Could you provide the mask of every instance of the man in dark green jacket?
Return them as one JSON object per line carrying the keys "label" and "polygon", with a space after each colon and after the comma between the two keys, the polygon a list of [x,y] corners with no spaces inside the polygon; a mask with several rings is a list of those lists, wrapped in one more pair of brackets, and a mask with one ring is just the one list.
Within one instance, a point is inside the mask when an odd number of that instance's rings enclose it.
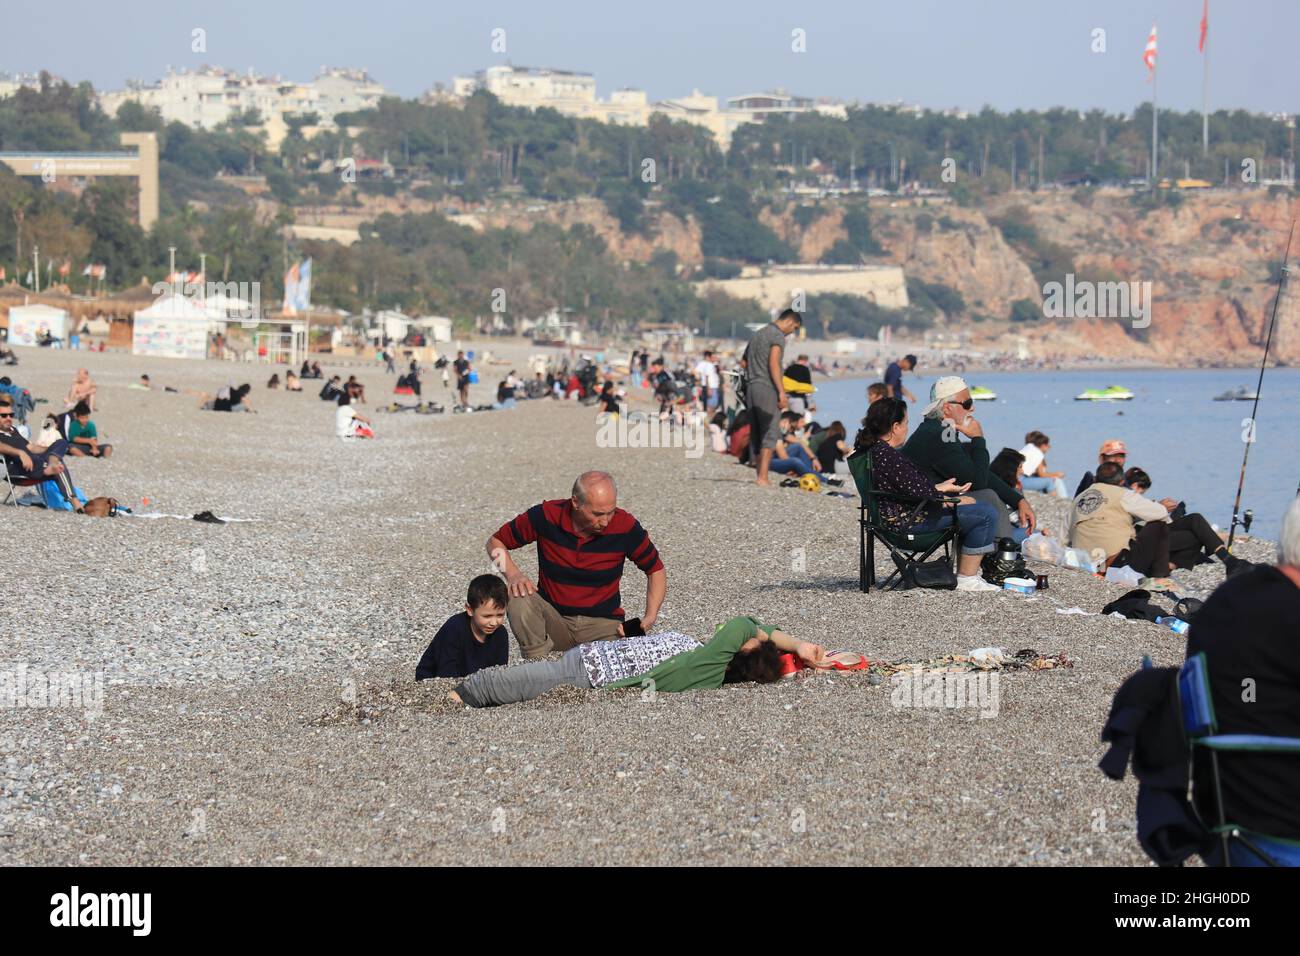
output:
{"label": "man in dark green jacket", "polygon": [[[966,494],[995,506],[999,516],[997,535],[1021,540],[1034,530],[1036,519],[1033,509],[1018,491],[989,471],[990,458],[981,426],[971,412],[973,401],[966,383],[957,376],[940,378],[931,389],[930,400],[924,411],[925,418],[903,446],[902,451],[937,483],[951,478],[961,484],[969,482],[971,487]],[[1007,508],[1015,509],[1019,516],[1019,529],[1010,523]],[[960,441],[964,434],[969,442]]]}

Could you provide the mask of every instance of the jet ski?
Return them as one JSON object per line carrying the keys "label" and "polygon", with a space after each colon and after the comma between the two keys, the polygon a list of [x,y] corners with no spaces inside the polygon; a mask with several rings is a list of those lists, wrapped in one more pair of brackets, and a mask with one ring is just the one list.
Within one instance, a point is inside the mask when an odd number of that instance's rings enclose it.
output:
{"label": "jet ski", "polygon": [[1099,389],[1087,389],[1080,394],[1075,396],[1076,401],[1095,401],[1099,402],[1122,401],[1128,401],[1134,399],[1134,393],[1121,386],[1112,385]]}
{"label": "jet ski", "polygon": [[1236,389],[1227,391],[1215,397],[1213,401],[1254,401],[1258,397],[1256,392],[1245,386],[1242,386]]}

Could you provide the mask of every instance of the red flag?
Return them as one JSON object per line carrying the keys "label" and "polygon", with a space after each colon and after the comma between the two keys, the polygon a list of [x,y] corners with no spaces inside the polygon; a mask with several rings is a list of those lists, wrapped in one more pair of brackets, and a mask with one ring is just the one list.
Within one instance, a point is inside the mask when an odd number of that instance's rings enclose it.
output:
{"label": "red flag", "polygon": [[1198,51],[1204,53],[1208,30],[1208,0],[1204,0],[1203,7],[1203,15],[1200,22],[1200,29]]}
{"label": "red flag", "polygon": [[1142,58],[1144,63],[1150,72],[1155,70],[1157,49],[1157,30],[1154,24],[1148,39]]}

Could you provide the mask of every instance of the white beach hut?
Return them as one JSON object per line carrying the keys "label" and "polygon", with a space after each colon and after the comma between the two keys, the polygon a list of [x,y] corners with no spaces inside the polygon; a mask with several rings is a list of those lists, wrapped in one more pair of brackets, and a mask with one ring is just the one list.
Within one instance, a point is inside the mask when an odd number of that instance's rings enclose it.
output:
{"label": "white beach hut", "polygon": [[66,347],[67,340],[68,313],[62,309],[42,304],[32,304],[11,307],[9,311],[9,344],[14,345],[33,346],[37,345],[37,337],[42,330],[46,330]]}
{"label": "white beach hut", "polygon": [[161,298],[144,309],[134,313],[133,343],[132,352],[137,355],[199,359],[206,359],[208,350],[210,316],[207,310],[186,297],[173,294]]}

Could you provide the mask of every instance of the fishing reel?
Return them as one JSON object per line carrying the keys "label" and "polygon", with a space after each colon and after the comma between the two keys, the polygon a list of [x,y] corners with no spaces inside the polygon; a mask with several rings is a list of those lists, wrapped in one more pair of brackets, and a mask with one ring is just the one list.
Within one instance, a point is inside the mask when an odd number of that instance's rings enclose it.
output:
{"label": "fishing reel", "polygon": [[1248,534],[1253,520],[1253,512],[1251,509],[1247,509],[1244,513],[1241,520],[1243,531]]}

